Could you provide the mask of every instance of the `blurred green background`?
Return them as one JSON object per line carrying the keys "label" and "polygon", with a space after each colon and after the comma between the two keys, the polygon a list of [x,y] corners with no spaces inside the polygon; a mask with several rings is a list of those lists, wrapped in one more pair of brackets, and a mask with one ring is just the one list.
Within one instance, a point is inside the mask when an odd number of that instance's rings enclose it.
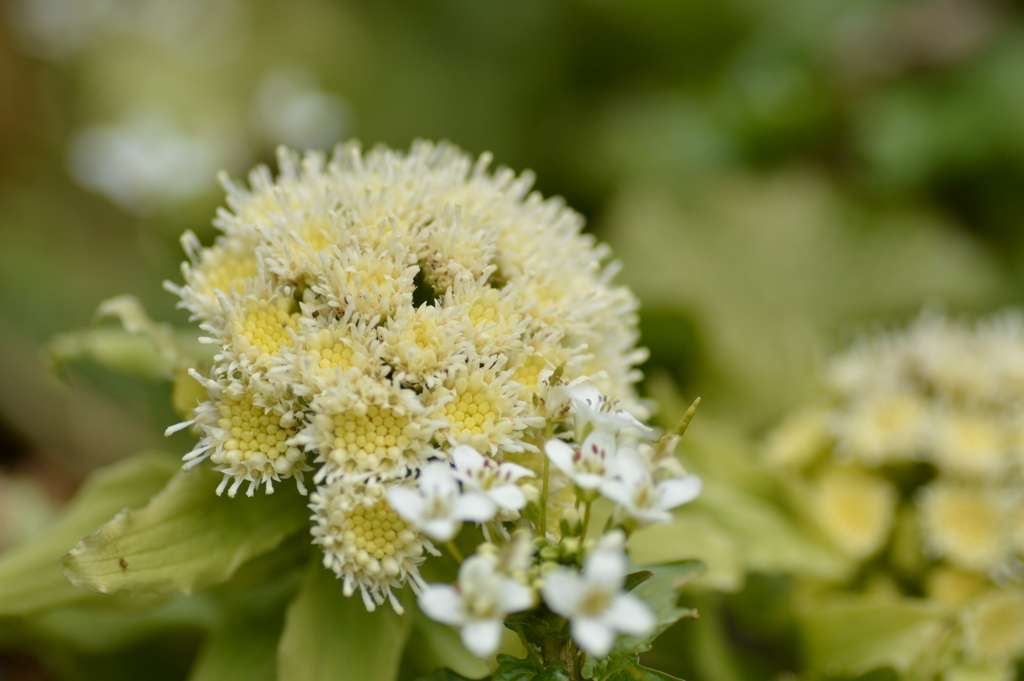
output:
{"label": "blurred green background", "polygon": [[363,0],[1,0],[0,39],[0,548],[32,533],[96,466],[148,447],[168,447],[161,430],[174,421],[167,383],[119,377],[87,361],[56,364],[45,346],[54,336],[89,327],[99,301],[127,291],[138,295],[157,320],[186,324],[160,282],[177,276],[180,233],[187,227],[212,240],[211,218],[223,198],[214,176],[218,168],[240,178],[257,162],[272,162],[275,145],[324,149],[348,137],[405,148],[413,138],[449,139],[474,154],[492,150],[498,164],[536,171],[541,192],[565,197],[625,264],[620,278],[642,298],[642,342],[652,351],[643,391],[666,402],[702,395],[704,417],[757,435],[806,393],[817,359],[872,324],[899,322],[931,304],[958,313],[980,313],[1020,301],[1024,280],[1024,4],[997,0],[628,0]]}

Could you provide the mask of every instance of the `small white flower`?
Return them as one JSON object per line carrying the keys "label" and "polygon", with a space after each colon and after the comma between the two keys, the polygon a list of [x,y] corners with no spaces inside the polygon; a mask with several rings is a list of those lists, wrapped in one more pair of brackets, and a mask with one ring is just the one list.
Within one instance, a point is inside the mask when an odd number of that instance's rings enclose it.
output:
{"label": "small white flower", "polygon": [[461,627],[461,638],[466,647],[477,656],[486,657],[497,651],[501,641],[504,619],[506,615],[526,610],[533,606],[535,599],[531,590],[498,570],[497,558],[492,554],[477,554],[467,559],[460,567],[457,586],[445,584],[430,584],[418,598],[420,608],[429,617],[441,623]]}
{"label": "small white flower", "polygon": [[595,490],[613,473],[612,462],[617,450],[616,436],[602,430],[593,430],[578,449],[560,440],[552,439],[545,444],[545,452],[554,465],[572,480],[578,488],[585,490]]}
{"label": "small white flower", "polygon": [[645,431],[652,430],[623,409],[615,409],[617,402],[602,394],[590,380],[584,380],[567,387],[567,391],[574,408],[574,422],[577,439],[581,439],[591,429],[609,431],[615,433],[624,428],[633,427]]}
{"label": "small white flower", "polygon": [[618,451],[615,461],[615,477],[602,483],[600,489],[603,496],[621,505],[631,517],[641,522],[656,523],[668,523],[672,518],[670,510],[694,500],[700,493],[703,484],[698,476],[688,475],[656,481],[644,460],[633,451],[623,448]]}
{"label": "small white flower", "polygon": [[436,462],[425,466],[419,477],[415,488],[399,485],[392,486],[387,491],[388,502],[402,518],[426,535],[439,541],[450,541],[457,533],[462,521],[486,522],[492,519],[497,511],[497,506],[485,495],[462,495],[450,465]]}
{"label": "small white flower", "polygon": [[581,573],[564,568],[555,570],[546,575],[542,589],[543,598],[552,611],[570,620],[570,630],[573,640],[588,653],[598,658],[604,658],[613,646],[617,632],[640,636],[647,635],[655,625],[655,617],[648,605],[636,596],[623,590],[627,568],[624,551],[625,535],[618,529],[605,535],[587,559]]}
{"label": "small white flower", "polygon": [[512,511],[520,511],[526,504],[526,497],[516,482],[523,477],[531,477],[535,474],[525,467],[512,463],[500,463],[487,459],[471,446],[459,445],[451,453],[454,464],[454,475],[463,484],[465,496],[479,495],[488,499],[501,509]]}

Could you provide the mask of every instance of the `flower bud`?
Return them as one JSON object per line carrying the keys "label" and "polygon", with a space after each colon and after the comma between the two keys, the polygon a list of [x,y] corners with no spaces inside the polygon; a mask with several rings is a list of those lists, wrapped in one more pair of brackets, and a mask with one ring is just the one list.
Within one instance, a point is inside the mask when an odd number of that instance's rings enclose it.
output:
{"label": "flower bud", "polygon": [[576,563],[580,562],[581,554],[581,543],[579,537],[564,537],[559,545],[561,556],[560,556],[562,563]]}
{"label": "flower bud", "polygon": [[559,521],[560,530],[563,537],[574,537],[582,534],[582,521],[579,513],[575,508],[569,507],[562,511]]}

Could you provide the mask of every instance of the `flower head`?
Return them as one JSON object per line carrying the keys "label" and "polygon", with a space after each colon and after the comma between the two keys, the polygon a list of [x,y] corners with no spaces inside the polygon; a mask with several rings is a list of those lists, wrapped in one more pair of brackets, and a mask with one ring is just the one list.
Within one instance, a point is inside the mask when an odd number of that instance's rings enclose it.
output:
{"label": "flower head", "polygon": [[697,476],[688,475],[657,480],[649,469],[646,461],[632,450],[621,448],[615,458],[614,478],[603,481],[600,486],[601,494],[620,505],[630,517],[642,523],[666,523],[672,520],[671,510],[696,499],[702,489],[702,482]]}
{"label": "flower head", "polygon": [[324,552],[323,564],[342,579],[345,595],[351,595],[358,587],[368,611],[388,599],[397,612],[403,610],[391,590],[409,582],[416,591],[424,585],[417,568],[426,557],[424,553],[437,553],[431,543],[408,525],[390,506],[381,485],[376,483],[351,484],[340,480],[320,487],[310,498],[310,508],[314,511],[313,542],[321,546]]}
{"label": "flower head", "polygon": [[576,486],[582,490],[595,490],[611,477],[615,471],[614,462],[618,447],[615,435],[603,430],[594,430],[577,448],[557,439],[549,440],[545,445],[545,453],[560,471],[570,478]]}

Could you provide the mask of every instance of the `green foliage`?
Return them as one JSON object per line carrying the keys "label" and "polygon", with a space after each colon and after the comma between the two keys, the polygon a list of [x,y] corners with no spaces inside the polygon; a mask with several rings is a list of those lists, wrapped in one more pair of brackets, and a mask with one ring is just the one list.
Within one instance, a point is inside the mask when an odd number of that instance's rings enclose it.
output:
{"label": "green foliage", "polygon": [[278,651],[278,680],[283,681],[326,681],[351,678],[363,681],[393,681],[397,677],[403,649],[410,632],[413,617],[397,615],[387,603],[373,612],[367,611],[358,593],[350,597],[343,596],[341,582],[316,559],[310,563],[305,580],[299,592],[288,607]]}
{"label": "green foliage", "polygon": [[640,665],[638,657],[631,656],[617,662],[600,681],[680,681],[674,677],[666,673],[644,667]]}
{"label": "green foliage", "polygon": [[225,581],[246,561],[276,547],[285,539],[305,526],[307,514],[304,500],[291,486],[284,485],[273,495],[260,494],[250,498],[231,499],[213,494],[220,475],[205,467],[198,467],[190,472],[181,471],[147,506],[137,510],[125,510],[77,545],[61,560],[67,580],[80,588],[103,593],[192,593],[195,589]]}
{"label": "green foliage", "polygon": [[690,609],[678,607],[677,603],[684,585],[705,567],[700,561],[691,560],[651,567],[654,576],[635,587],[633,593],[647,603],[655,614],[656,624],[651,633],[645,637],[621,636],[609,655],[610,660],[643,652],[650,649],[654,640],[673,624],[685,617],[696,617],[696,612]]}
{"label": "green foliage", "polygon": [[480,679],[489,673],[489,665],[465,648],[457,631],[450,626],[436,622],[423,615],[417,607],[411,614],[414,619],[406,653],[415,666],[425,674],[437,669],[444,669],[460,678]]}
{"label": "green foliage", "polygon": [[566,670],[564,662],[556,661],[550,664],[544,664],[532,657],[520,659],[507,655],[497,655],[498,666],[492,677],[492,681],[571,681],[571,676]]}
{"label": "green foliage", "polygon": [[956,620],[955,613],[933,602],[892,597],[847,595],[828,598],[807,604],[800,616],[807,663],[810,669],[823,673],[857,675],[879,667],[891,667],[908,678],[930,679],[945,665],[943,661]]}
{"label": "green foliage", "polygon": [[180,466],[174,458],[166,455],[151,453],[130,458],[93,474],[71,503],[63,518],[29,542],[5,554],[0,561],[0,618],[29,614],[50,608],[95,600],[92,595],[74,587],[63,576],[58,559],[67,552],[85,535],[120,511],[145,505],[166,483]]}
{"label": "green foliage", "polygon": [[705,480],[704,489],[697,500],[678,511],[672,524],[651,526],[640,531],[631,539],[629,544],[634,560],[641,564],[656,560],[699,558],[708,561],[712,580],[711,585],[727,590],[740,588],[744,571],[794,572],[832,579],[846,576],[850,567],[849,562],[821,540],[806,533],[781,511],[778,505],[739,489]]}

